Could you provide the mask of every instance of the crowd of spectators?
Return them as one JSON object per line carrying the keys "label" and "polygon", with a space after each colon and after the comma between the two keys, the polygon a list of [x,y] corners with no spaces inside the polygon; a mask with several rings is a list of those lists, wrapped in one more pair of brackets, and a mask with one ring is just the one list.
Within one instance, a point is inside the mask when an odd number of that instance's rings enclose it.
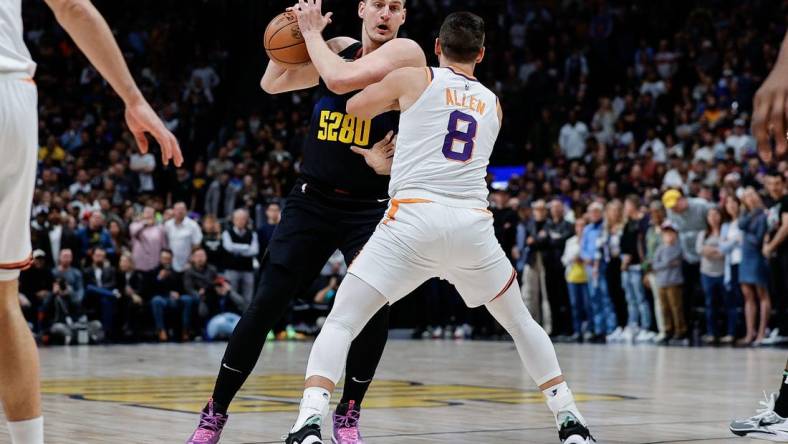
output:
{"label": "crowd of spectators", "polygon": [[[779,341],[779,330],[785,333],[788,249],[786,240],[786,161],[768,167],[759,161],[749,129],[752,97],[777,56],[788,10],[785,2],[745,1],[634,1],[408,0],[408,20],[401,34],[418,41],[429,55],[440,17],[452,9],[480,11],[487,21],[487,56],[477,75],[501,97],[505,119],[492,164],[525,166],[516,176],[491,179],[491,203],[498,238],[518,270],[529,309],[552,335],[571,340],[614,340],[758,344]],[[110,21],[143,91],[181,142],[187,162],[182,168],[163,168],[153,153],[141,154],[123,125],[121,105],[44,8],[34,4],[25,9],[26,40],[40,66],[36,77],[40,98],[39,167],[32,219],[35,266],[21,276],[23,303],[33,328],[44,338],[85,328],[95,340],[178,339],[225,337],[252,298],[258,266],[297,175],[312,103],[311,90],[266,97],[249,77],[261,77],[265,61],[256,33],[245,34],[244,53],[216,28],[224,21],[255,20],[259,31],[274,13],[251,2],[204,1],[188,11],[159,1],[128,9],[123,2],[97,2]],[[463,308],[450,284],[433,280],[418,290],[426,306],[418,334],[440,337],[497,334],[486,315]],[[345,268],[335,257],[278,330],[282,338],[310,331],[328,307]],[[336,14],[329,33],[357,35],[356,14],[341,14],[344,3],[325,1]]]}

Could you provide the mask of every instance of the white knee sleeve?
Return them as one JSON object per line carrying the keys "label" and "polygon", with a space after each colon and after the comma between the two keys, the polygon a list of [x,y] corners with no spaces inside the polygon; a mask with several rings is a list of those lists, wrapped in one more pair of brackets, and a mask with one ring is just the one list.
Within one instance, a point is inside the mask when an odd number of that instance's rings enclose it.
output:
{"label": "white knee sleeve", "polygon": [[513,285],[501,296],[487,304],[486,307],[492,315],[512,337],[522,361],[527,371],[538,386],[562,374],[553,345],[545,331],[536,322],[526,308],[522,300],[519,289]]}
{"label": "white knee sleeve", "polygon": [[308,363],[306,374],[306,378],[313,376],[321,376],[330,380],[335,384],[339,381],[343,373],[347,354],[352,340],[352,335],[350,330],[344,327],[339,323],[331,321],[329,317],[317,338],[313,346]]}
{"label": "white knee sleeve", "polygon": [[307,369],[306,377],[315,376],[322,376],[336,384],[342,375],[350,346],[351,342],[361,331],[366,324],[388,301],[375,289],[354,275],[348,274],[338,289],[336,302],[312,348]]}

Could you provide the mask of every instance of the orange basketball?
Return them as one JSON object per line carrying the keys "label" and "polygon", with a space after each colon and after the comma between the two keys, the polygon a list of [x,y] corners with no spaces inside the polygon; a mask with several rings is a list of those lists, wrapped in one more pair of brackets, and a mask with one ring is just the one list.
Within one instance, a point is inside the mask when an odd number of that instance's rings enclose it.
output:
{"label": "orange basketball", "polygon": [[310,59],[305,42],[299,28],[296,16],[293,12],[285,12],[275,17],[268,25],[265,31],[264,38],[264,47],[269,58],[276,63],[286,68],[297,68],[302,66],[310,61]]}

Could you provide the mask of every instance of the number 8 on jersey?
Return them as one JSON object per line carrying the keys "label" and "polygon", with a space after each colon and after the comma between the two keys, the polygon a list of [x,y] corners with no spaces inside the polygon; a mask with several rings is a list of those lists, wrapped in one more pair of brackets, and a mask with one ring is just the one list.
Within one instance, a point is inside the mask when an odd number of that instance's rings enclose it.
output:
{"label": "number 8 on jersey", "polygon": [[[465,162],[471,159],[473,152],[478,125],[476,120],[473,116],[458,110],[451,112],[448,127],[449,132],[446,136],[443,146],[443,154],[447,159],[456,161]],[[456,144],[462,145],[462,149],[458,152],[454,148]],[[465,131],[460,130],[461,126],[465,126]]]}

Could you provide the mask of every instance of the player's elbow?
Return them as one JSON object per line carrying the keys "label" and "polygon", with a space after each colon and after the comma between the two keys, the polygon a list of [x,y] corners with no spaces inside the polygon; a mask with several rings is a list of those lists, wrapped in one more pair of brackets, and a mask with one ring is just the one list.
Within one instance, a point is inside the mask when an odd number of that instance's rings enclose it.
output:
{"label": "player's elbow", "polygon": [[339,95],[343,95],[353,91],[354,89],[353,85],[350,79],[345,77],[340,74],[329,74],[325,76],[324,75],[323,80],[327,88],[332,92]]}
{"label": "player's elbow", "polygon": [[367,119],[372,117],[362,104],[358,96],[352,98],[347,102],[346,109],[347,114],[355,116],[360,119]]}
{"label": "player's elbow", "polygon": [[91,5],[89,1],[85,0],[45,0],[54,13],[58,21],[65,20],[72,20],[89,17],[91,14]]}
{"label": "player's elbow", "polygon": [[325,82],[328,89],[332,92],[338,95],[343,95],[352,92],[354,89],[350,86],[349,82],[342,80],[336,80],[332,81],[327,81]]}
{"label": "player's elbow", "polygon": [[260,85],[263,91],[267,93],[272,95],[277,94],[281,92],[276,86],[275,82],[270,80],[265,77],[261,79]]}

